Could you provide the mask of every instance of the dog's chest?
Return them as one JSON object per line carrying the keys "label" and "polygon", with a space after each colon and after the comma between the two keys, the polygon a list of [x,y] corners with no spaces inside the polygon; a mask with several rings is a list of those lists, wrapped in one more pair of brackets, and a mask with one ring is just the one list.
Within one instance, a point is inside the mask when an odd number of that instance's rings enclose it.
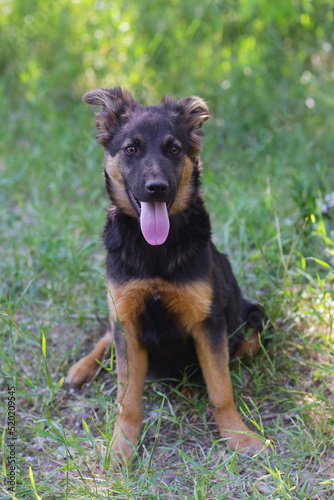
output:
{"label": "dog's chest", "polygon": [[124,329],[130,329],[139,333],[142,324],[143,316],[149,315],[149,310],[157,317],[162,314],[167,318],[175,323],[180,331],[187,333],[198,323],[205,320],[209,316],[210,312],[212,297],[212,290],[209,282],[205,281],[193,281],[185,283],[174,283],[157,278],[155,279],[134,279],[121,284],[109,283],[109,303],[110,311],[113,317],[118,316],[121,323]]}

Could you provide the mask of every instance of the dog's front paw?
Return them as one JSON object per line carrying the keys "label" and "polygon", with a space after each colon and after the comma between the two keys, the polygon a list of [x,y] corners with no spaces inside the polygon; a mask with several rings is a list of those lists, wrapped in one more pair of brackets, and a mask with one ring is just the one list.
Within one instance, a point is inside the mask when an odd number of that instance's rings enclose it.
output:
{"label": "dog's front paw", "polygon": [[112,465],[113,469],[117,471],[123,466],[127,467],[132,458],[133,454],[133,449],[131,445],[123,437],[117,436],[112,446]]}
{"label": "dog's front paw", "polygon": [[232,450],[236,450],[236,449],[240,452],[250,455],[256,454],[265,449],[266,443],[257,437],[249,434],[240,434],[236,433],[233,437],[229,438],[226,443]]}
{"label": "dog's front paw", "polygon": [[115,423],[112,439],[112,456],[113,454],[112,462],[114,469],[118,469],[122,466],[128,466],[133,456],[138,440],[140,432],[142,420],[142,415],[140,409],[136,411],[133,407],[128,411],[123,407],[120,411],[117,421]]}
{"label": "dog's front paw", "polygon": [[75,387],[80,387],[83,383],[88,382],[93,378],[99,366],[99,365],[95,359],[88,355],[88,356],[84,357],[81,359],[71,367],[66,377],[66,382]]}

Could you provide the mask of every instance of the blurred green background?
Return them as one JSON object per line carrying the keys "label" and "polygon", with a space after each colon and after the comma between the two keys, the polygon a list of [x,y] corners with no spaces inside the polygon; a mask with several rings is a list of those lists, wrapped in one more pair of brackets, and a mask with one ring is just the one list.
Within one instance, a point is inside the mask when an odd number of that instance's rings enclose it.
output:
{"label": "blurred green background", "polygon": [[[199,94],[207,99],[216,118],[227,117],[231,136],[242,128],[249,130],[256,126],[273,125],[279,113],[303,112],[298,106],[313,95],[313,88],[320,73],[323,85],[329,82],[321,71],[333,59],[330,42],[333,29],[333,12],[330,2],[305,0],[270,2],[263,0],[225,0],[203,1],[177,0],[157,2],[146,0],[139,2],[129,0],[117,1],[58,0],[51,2],[24,0],[1,0],[0,68],[2,75],[2,88],[12,109],[18,106],[20,99],[48,110],[52,108],[63,109],[74,104],[87,88],[118,85],[130,87],[139,99],[150,105],[168,92],[176,95]],[[325,96],[316,94],[318,112],[329,104]],[[327,79],[333,78],[329,72]],[[312,109],[312,101],[307,106]]]}

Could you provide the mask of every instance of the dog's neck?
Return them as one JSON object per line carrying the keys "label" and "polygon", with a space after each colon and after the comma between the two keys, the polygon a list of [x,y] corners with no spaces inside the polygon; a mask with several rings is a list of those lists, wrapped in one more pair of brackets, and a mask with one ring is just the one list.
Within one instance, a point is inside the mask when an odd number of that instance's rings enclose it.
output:
{"label": "dog's neck", "polygon": [[[164,244],[156,246],[149,245],[143,237],[138,219],[125,214],[118,208],[114,206],[109,210],[104,233],[104,241],[107,252],[107,269],[110,279],[113,273],[119,280],[121,271],[123,279],[129,279],[133,276],[150,277],[159,276],[168,279],[182,279],[183,274],[193,276],[195,280],[203,274],[203,258],[209,258],[210,248],[211,229],[209,216],[205,209],[202,194],[197,190],[187,209],[170,216],[170,229],[168,237]],[[197,264],[199,254],[202,262]]]}

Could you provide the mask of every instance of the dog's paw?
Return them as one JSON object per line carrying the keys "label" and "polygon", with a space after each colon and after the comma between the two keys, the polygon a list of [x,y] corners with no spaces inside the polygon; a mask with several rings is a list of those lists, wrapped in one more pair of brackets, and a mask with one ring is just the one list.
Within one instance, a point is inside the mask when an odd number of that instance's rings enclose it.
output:
{"label": "dog's paw", "polygon": [[227,445],[233,450],[237,450],[242,453],[250,455],[254,455],[258,453],[267,448],[266,443],[257,437],[249,434],[236,434],[233,437],[227,440]]}
{"label": "dog's paw", "polygon": [[66,382],[75,387],[80,387],[83,383],[88,382],[93,378],[96,372],[99,367],[99,365],[95,359],[89,356],[86,356],[73,365],[70,369],[66,377]]}
{"label": "dog's paw", "polygon": [[128,442],[123,439],[116,439],[113,444],[112,449],[112,455],[113,455],[111,463],[114,470],[119,471],[123,467],[127,467],[129,464],[133,456],[133,449]]}

